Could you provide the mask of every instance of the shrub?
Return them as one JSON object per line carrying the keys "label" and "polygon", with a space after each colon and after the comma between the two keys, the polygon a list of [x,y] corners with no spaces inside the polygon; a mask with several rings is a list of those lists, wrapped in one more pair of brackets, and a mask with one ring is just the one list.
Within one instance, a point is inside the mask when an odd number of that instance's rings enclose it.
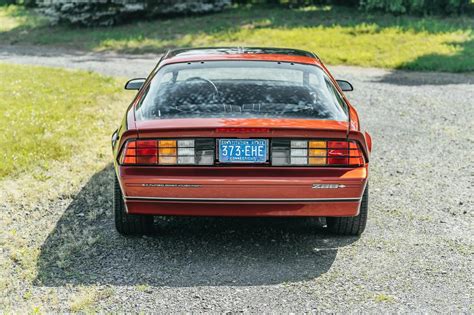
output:
{"label": "shrub", "polygon": [[0,0],[0,6],[7,5],[17,4],[18,5],[23,5],[27,7],[34,7],[36,4],[36,0]]}
{"label": "shrub", "polygon": [[472,1],[473,0],[233,0],[234,3],[241,4],[261,4],[263,3],[275,5],[284,5],[292,7],[310,5],[322,5],[326,4],[335,5],[339,5],[357,7],[370,11],[377,11],[386,13],[399,14],[456,14],[463,13]]}
{"label": "shrub", "polygon": [[37,0],[42,12],[51,19],[52,24],[68,24],[84,26],[111,26],[139,16],[143,18],[161,15],[198,14],[220,11],[226,6],[230,4],[230,0],[142,0],[135,1],[131,0],[78,0],[74,1],[68,0]]}
{"label": "shrub", "polygon": [[424,14],[422,15],[431,14],[462,14],[469,4],[470,0],[360,0],[360,7],[369,11],[381,11],[396,14]]}

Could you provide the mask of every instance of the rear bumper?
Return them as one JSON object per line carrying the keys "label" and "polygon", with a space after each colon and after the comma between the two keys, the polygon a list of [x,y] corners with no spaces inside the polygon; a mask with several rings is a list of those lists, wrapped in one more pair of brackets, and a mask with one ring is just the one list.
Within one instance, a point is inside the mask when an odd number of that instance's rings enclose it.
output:
{"label": "rear bumper", "polygon": [[126,203],[129,213],[136,214],[197,216],[255,216],[259,217],[268,216],[353,216],[358,214],[359,208],[359,201],[331,201],[307,203],[292,202],[290,203],[278,202],[280,203],[262,201],[258,203],[250,202],[244,202],[230,203],[225,201],[217,202],[212,202],[207,201],[203,202],[197,201],[175,202],[133,199],[127,199]]}
{"label": "rear bumper", "polygon": [[118,166],[119,177],[127,210],[130,214],[204,216],[354,216],[358,214],[361,199],[367,180],[367,166],[351,169],[332,169],[324,168],[300,169],[278,168],[273,169],[225,168],[218,169],[204,168],[143,168]]}

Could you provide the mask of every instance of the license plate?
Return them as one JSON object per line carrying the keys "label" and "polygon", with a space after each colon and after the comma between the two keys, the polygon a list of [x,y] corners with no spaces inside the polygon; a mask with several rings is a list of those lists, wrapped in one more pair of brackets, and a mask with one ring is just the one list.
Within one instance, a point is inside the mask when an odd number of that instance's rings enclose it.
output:
{"label": "license plate", "polygon": [[219,145],[219,162],[224,163],[264,163],[267,161],[268,153],[268,140],[264,139],[218,139]]}

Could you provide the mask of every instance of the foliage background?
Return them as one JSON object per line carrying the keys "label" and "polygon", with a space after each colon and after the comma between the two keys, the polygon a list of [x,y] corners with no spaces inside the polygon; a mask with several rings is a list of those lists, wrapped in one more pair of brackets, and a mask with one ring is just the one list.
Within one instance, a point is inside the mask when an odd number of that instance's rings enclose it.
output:
{"label": "foliage background", "polygon": [[380,12],[398,15],[406,14],[419,15],[457,15],[465,13],[472,6],[473,0],[74,0],[0,0],[0,4],[18,4],[30,7],[40,7],[44,13],[55,23],[76,24],[86,26],[108,26],[121,23],[135,17],[146,18],[168,15],[199,14],[220,11],[227,6],[234,4],[242,5],[255,4],[278,5],[290,7],[299,7],[313,5],[342,5],[369,12]]}

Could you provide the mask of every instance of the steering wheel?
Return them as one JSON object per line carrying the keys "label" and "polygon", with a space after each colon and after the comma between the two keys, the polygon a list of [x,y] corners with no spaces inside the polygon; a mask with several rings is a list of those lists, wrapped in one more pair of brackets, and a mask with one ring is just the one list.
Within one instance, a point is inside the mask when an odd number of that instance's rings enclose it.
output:
{"label": "steering wheel", "polygon": [[195,77],[191,77],[187,79],[184,81],[182,82],[186,84],[192,81],[199,81],[207,83],[210,87],[211,86],[214,91],[214,92],[217,96],[218,92],[218,90],[216,86],[211,80],[204,78],[196,76]]}

